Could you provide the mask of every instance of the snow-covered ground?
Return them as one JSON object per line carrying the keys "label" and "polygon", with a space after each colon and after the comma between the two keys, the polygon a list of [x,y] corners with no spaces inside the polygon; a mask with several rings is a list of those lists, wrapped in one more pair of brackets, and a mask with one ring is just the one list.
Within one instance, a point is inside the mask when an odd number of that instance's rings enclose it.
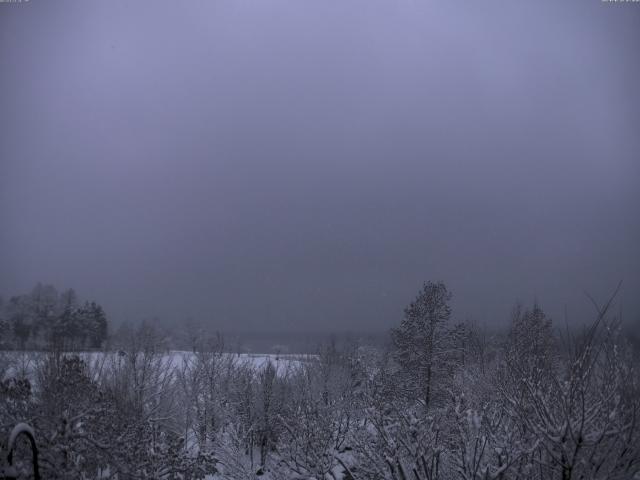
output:
{"label": "snow-covered ground", "polygon": [[[239,365],[247,365],[257,370],[264,368],[270,361],[274,366],[278,374],[282,375],[286,372],[300,367],[303,363],[311,361],[317,357],[313,355],[285,354],[243,354],[225,353],[222,359],[230,360]],[[5,351],[0,353],[0,378],[5,378],[9,376],[21,376],[32,377],[35,365],[47,356],[47,352],[29,351]],[[112,352],[73,352],[66,355],[77,355],[90,366],[98,366],[106,364],[112,359],[126,354],[114,351]],[[161,357],[167,368],[178,369],[184,367],[186,363],[194,359],[195,354],[188,351],[170,351]]]}
{"label": "snow-covered ground", "polygon": [[[238,364],[246,364],[258,370],[264,367],[270,362],[274,365],[278,374],[282,374],[291,369],[294,369],[318,357],[314,355],[284,354],[249,354],[245,353],[239,354],[228,353],[223,355],[230,357]],[[171,362],[174,367],[181,367],[185,361],[191,361],[195,355],[191,352],[185,351],[173,351],[168,354],[171,356]]]}

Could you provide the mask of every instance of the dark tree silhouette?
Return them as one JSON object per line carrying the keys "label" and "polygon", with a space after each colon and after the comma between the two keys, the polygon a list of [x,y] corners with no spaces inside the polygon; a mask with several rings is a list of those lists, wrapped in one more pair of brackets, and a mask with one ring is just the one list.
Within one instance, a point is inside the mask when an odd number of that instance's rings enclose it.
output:
{"label": "dark tree silhouette", "polygon": [[395,357],[398,362],[412,382],[411,390],[417,391],[427,407],[431,404],[433,397],[433,391],[434,379],[448,362],[445,358],[450,351],[450,332],[445,328],[452,312],[449,303],[452,296],[443,282],[425,282],[422,290],[417,297],[404,311],[404,318],[398,328],[392,330],[392,336],[395,349]]}

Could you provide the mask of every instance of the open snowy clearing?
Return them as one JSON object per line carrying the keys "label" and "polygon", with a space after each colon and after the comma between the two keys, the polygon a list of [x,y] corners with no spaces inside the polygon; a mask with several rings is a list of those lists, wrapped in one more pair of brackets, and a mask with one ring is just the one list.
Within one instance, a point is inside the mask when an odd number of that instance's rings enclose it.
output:
{"label": "open snowy clearing", "polygon": [[[283,354],[248,354],[224,353],[219,355],[219,361],[224,362],[232,361],[236,366],[246,366],[257,371],[263,368],[270,362],[275,368],[278,375],[283,375],[290,371],[299,368],[302,364],[317,360],[317,355]],[[50,353],[37,351],[2,351],[0,355],[0,378],[11,376],[31,377],[36,364],[44,359]],[[115,351],[108,352],[69,352],[64,355],[78,355],[91,368],[97,370],[107,367],[113,362],[126,357],[127,353]],[[187,351],[170,351],[160,355],[160,359],[166,368],[178,371],[189,366],[196,358],[197,354]]]}

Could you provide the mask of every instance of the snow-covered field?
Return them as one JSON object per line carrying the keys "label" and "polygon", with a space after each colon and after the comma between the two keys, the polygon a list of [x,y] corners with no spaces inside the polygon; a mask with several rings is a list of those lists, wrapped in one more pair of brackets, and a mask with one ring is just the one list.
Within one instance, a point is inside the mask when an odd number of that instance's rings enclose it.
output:
{"label": "snow-covered field", "polygon": [[[245,353],[239,354],[228,353],[224,354],[227,358],[231,357],[236,364],[245,364],[252,367],[257,370],[264,368],[270,361],[275,368],[278,374],[284,374],[287,370],[298,368],[304,363],[311,361],[318,357],[314,355],[284,354],[249,354]],[[192,360],[194,356],[193,352],[183,351],[173,351],[169,353],[172,366],[178,368],[184,365],[184,363]]]}
{"label": "snow-covered field", "polygon": [[[276,372],[281,375],[290,370],[298,368],[304,363],[312,361],[317,357],[313,355],[285,354],[246,354],[224,353],[221,358],[226,361],[232,361],[237,365],[245,365],[258,371],[270,362],[276,368]],[[32,351],[1,351],[0,356],[0,379],[9,376],[20,376],[31,377],[37,363],[43,360],[47,354],[46,352]],[[114,351],[112,352],[73,352],[65,355],[77,355],[91,367],[99,368],[120,357],[126,355],[120,352]],[[161,359],[167,369],[181,369],[194,360],[195,354],[188,351],[171,351],[162,355]]]}

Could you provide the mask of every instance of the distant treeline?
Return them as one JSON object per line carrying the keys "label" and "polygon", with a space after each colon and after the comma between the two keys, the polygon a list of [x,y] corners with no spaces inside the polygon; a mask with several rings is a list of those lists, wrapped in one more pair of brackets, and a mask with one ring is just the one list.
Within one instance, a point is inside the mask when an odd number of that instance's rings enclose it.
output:
{"label": "distant treeline", "polygon": [[103,347],[108,335],[108,320],[102,307],[94,301],[80,302],[75,291],[70,288],[59,293],[55,286],[38,283],[29,293],[13,296],[6,300],[0,298],[0,345],[5,349],[39,349],[43,348],[69,351],[87,349],[95,349]]}

